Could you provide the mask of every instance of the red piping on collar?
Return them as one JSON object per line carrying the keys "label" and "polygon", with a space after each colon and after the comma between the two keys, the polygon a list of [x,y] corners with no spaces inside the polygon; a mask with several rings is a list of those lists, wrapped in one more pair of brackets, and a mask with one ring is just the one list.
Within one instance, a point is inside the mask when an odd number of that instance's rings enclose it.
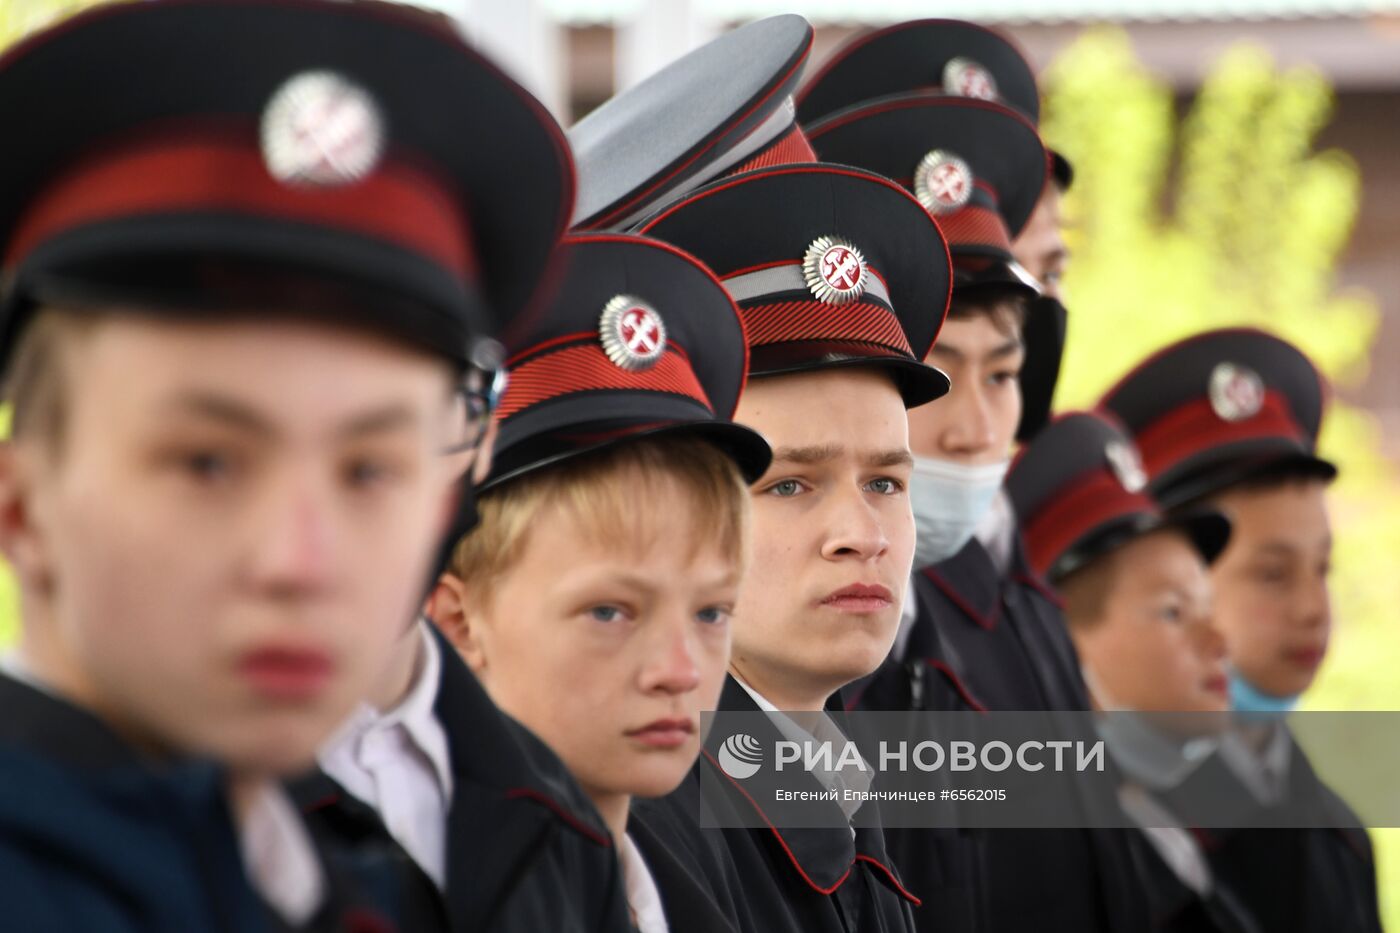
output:
{"label": "red piping on collar", "polygon": [[921,899],[915,896],[904,887],[892,869],[871,856],[858,854],[855,860],[865,862],[878,868],[886,875],[896,891],[917,907],[922,905]]}
{"label": "red piping on collar", "polygon": [[703,754],[725,779],[735,787],[754,808],[774,835],[801,877],[815,891],[826,896],[833,895],[849,877],[854,864],[829,888],[825,888],[815,882],[806,872],[778,830],[768,818],[766,814],[749,793],[725,772],[723,768],[708,749],[702,749]]}
{"label": "red piping on collar", "polygon": [[1034,575],[1025,573],[1019,573],[1013,576],[1013,581],[1032,589],[1061,611],[1065,609],[1064,599],[1046,583]]}
{"label": "red piping on collar", "polygon": [[943,661],[935,659],[925,658],[923,662],[937,670],[951,681],[955,689],[966,703],[976,711],[980,713],[988,712],[987,707],[976,699],[957,674]]}
{"label": "red piping on collar", "polygon": [[506,792],[506,799],[529,799],[542,804],[573,829],[600,846],[607,848],[613,847],[613,841],[609,835],[601,834],[580,820],[555,800],[540,792],[530,788],[512,788]]}
{"label": "red piping on collar", "polygon": [[930,567],[923,570],[924,575],[960,610],[982,628],[988,631],[993,630],[999,620],[1000,610],[1000,602],[989,620],[973,609],[942,576],[937,573]]}

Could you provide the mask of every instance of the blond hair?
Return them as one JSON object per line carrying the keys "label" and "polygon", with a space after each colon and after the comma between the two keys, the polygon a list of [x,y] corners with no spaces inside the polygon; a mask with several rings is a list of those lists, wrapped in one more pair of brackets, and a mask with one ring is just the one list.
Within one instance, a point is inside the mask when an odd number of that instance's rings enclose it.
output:
{"label": "blond hair", "polygon": [[643,551],[682,534],[691,557],[712,546],[732,558],[736,567],[746,567],[748,557],[749,499],[747,487],[735,463],[715,446],[696,437],[639,438],[523,475],[483,494],[479,503],[480,522],[455,546],[448,571],[463,581],[482,602],[490,598],[491,583],[507,572],[525,551],[530,528],[558,513],[568,515],[595,540],[613,545],[624,541]]}
{"label": "blond hair", "polygon": [[95,313],[67,309],[45,308],[37,312],[24,328],[6,364],[0,395],[10,408],[9,439],[36,439],[54,451],[61,450],[67,419],[72,347],[90,335],[99,316]]}

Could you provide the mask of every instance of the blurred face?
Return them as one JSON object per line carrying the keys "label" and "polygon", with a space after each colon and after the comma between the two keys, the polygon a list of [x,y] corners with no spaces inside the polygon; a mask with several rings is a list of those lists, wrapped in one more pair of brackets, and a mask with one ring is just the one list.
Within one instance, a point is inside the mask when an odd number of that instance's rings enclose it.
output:
{"label": "blurred face", "polygon": [[1175,530],[1163,530],[1138,538],[1105,558],[1114,562],[1101,618],[1071,628],[1083,663],[1109,700],[1131,709],[1154,712],[1222,712],[1229,708],[1223,638],[1211,623],[1210,586],[1206,565],[1185,536]]}
{"label": "blurred face", "polygon": [[907,491],[911,470],[906,413],[901,397],[889,377],[870,369],[848,369],[760,378],[748,385],[734,419],[764,433],[776,452],[769,471],[753,487],[754,559],[750,578],[736,613],[733,668],[743,679],[782,710],[816,710],[840,687],[873,671],[887,655],[896,631],[913,554],[914,523]]}
{"label": "blurred face", "polygon": [[908,412],[910,446],[916,455],[955,462],[972,467],[1002,462],[1009,456],[1021,415],[1021,397],[1018,376],[1024,360],[1024,348],[1017,332],[1004,333],[988,315],[980,314],[968,318],[948,319],[927,361],[947,373],[952,385],[948,395]]}
{"label": "blurred face", "polygon": [[242,774],[287,773],[309,765],[317,747],[369,689],[414,610],[450,505],[451,475],[441,451],[449,439],[451,373],[435,360],[364,336],[317,325],[280,322],[190,323],[113,314],[72,349],[63,450],[51,455],[41,439],[19,441],[0,456],[4,549],[21,576],[27,658],[38,674],[136,741],[158,752],[199,754],[220,759]]}
{"label": "blurred face", "polygon": [[[594,800],[622,795],[661,796],[675,789],[694,763],[700,748],[699,713],[716,707],[730,651],[730,618],[737,598],[741,567],[711,542],[692,549],[687,529],[703,537],[702,516],[681,512],[668,517],[665,536],[630,544],[601,540],[566,509],[554,507],[533,521],[519,559],[492,581],[488,598],[475,598],[457,578],[445,575],[433,597],[429,613],[451,638],[497,704],[551,746]],[[684,493],[671,481],[663,481],[654,502],[685,502]]]}
{"label": "blurred face", "polygon": [[1319,481],[1296,481],[1267,488],[1231,490],[1215,503],[1231,518],[1233,529],[1228,547],[1212,568],[1216,618],[1225,637],[1229,661],[1250,683],[1267,694],[1284,697],[1300,694],[1311,684],[1326,653],[1331,626],[1329,585],[1332,539],[1325,497],[1325,484]]}
{"label": "blurred face", "polygon": [[1060,205],[1061,195],[1057,186],[1053,183],[1046,186],[1027,225],[1013,244],[1013,256],[1042,286],[1047,295],[1062,300],[1061,279],[1069,258],[1069,253],[1062,234]]}

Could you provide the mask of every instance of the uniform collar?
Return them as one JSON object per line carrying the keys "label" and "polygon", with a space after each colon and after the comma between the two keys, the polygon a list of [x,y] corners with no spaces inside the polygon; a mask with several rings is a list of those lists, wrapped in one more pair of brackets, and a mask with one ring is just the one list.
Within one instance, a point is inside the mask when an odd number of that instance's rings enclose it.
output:
{"label": "uniform collar", "polygon": [[142,760],[136,751],[96,716],[43,687],[27,673],[22,681],[8,673],[0,673],[0,707],[6,712],[0,718],[0,742],[17,745],[65,765],[85,769],[140,765]]}
{"label": "uniform collar", "polygon": [[379,711],[363,702],[332,739],[326,743],[319,757],[324,768],[330,760],[329,750],[362,740],[368,733],[402,729],[415,749],[429,762],[444,800],[450,802],[453,794],[453,777],[449,746],[444,729],[436,716],[435,705],[442,676],[443,650],[431,633],[427,621],[420,619],[416,624],[416,635],[420,642],[420,652],[416,671],[409,690],[397,705],[386,711]]}
{"label": "uniform collar", "polygon": [[448,734],[449,758],[454,782],[500,791],[509,799],[528,797],[544,804],[567,824],[602,845],[611,845],[611,835],[593,805],[556,755],[544,743],[497,708],[488,694],[440,632],[430,625],[429,634],[440,650],[441,668],[434,712]]}
{"label": "uniform collar", "polygon": [[[699,766],[716,768],[720,779],[733,787],[761,815],[794,869],[808,886],[821,895],[831,895],[845,883],[862,863],[876,870],[888,886],[917,906],[918,900],[901,886],[885,852],[883,831],[878,822],[878,809],[871,806],[862,818],[863,825],[850,832],[841,827],[784,829],[774,826],[759,803],[723,772],[708,750]],[[719,704],[720,711],[737,712],[757,712],[763,709],[747,686],[730,674],[725,681]],[[827,705],[828,716],[841,710],[839,695],[833,695]],[[772,732],[779,733],[775,724]]]}

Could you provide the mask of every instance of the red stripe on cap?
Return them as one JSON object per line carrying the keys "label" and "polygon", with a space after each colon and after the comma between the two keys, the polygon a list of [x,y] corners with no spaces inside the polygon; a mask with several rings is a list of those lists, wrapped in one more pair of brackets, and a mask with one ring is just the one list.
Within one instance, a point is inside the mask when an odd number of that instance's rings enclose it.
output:
{"label": "red stripe on cap", "polygon": [[810,143],[800,127],[794,125],[787,133],[782,135],[770,146],[726,174],[733,175],[752,170],[780,165],[816,163],[818,159]]}
{"label": "red stripe on cap", "polygon": [[1213,447],[1229,443],[1270,438],[1284,439],[1311,449],[1311,440],[1294,419],[1286,397],[1278,390],[1268,389],[1265,393],[1260,411],[1249,418],[1233,422],[1224,420],[1216,413],[1208,397],[1199,397],[1165,414],[1145,427],[1135,438],[1149,476],[1155,478],[1188,459]]}
{"label": "red stripe on cap", "polygon": [[1047,507],[1030,518],[1024,525],[1024,537],[1030,562],[1037,574],[1044,576],[1057,559],[1081,537],[1108,521],[1122,516],[1142,513],[1161,514],[1152,500],[1142,493],[1130,493],[1106,467],[1089,473],[1064,490],[1058,492]]}
{"label": "red stripe on cap", "polygon": [[[1011,253],[1011,241],[1003,219],[997,211],[977,205],[969,205],[951,214],[935,216],[951,250],[961,246],[992,246]],[[954,255],[954,266],[958,264]]]}
{"label": "red stripe on cap", "polygon": [[566,346],[534,357],[510,371],[510,379],[496,417],[504,420],[532,406],[567,395],[598,390],[648,391],[680,395],[690,398],[714,410],[688,361],[680,354],[669,348],[652,368],[635,372],[622,369],[609,359],[598,342]]}
{"label": "red stripe on cap", "polygon": [[796,341],[850,341],[878,344],[912,357],[912,351],[900,322],[891,310],[883,305],[861,301],[840,305],[834,305],[812,299],[772,303],[740,308],[747,335],[753,347]]}
{"label": "red stripe on cap", "polygon": [[270,175],[252,137],[185,134],[151,138],[83,162],[41,191],[21,218],[4,261],[6,267],[14,267],[43,242],[67,231],[94,223],[155,214],[222,212],[319,225],[384,241],[428,257],[462,277],[475,279],[475,251],[468,221],[458,212],[458,200],[427,173],[386,156],[370,175],[360,181],[337,186],[293,186],[281,184]]}

